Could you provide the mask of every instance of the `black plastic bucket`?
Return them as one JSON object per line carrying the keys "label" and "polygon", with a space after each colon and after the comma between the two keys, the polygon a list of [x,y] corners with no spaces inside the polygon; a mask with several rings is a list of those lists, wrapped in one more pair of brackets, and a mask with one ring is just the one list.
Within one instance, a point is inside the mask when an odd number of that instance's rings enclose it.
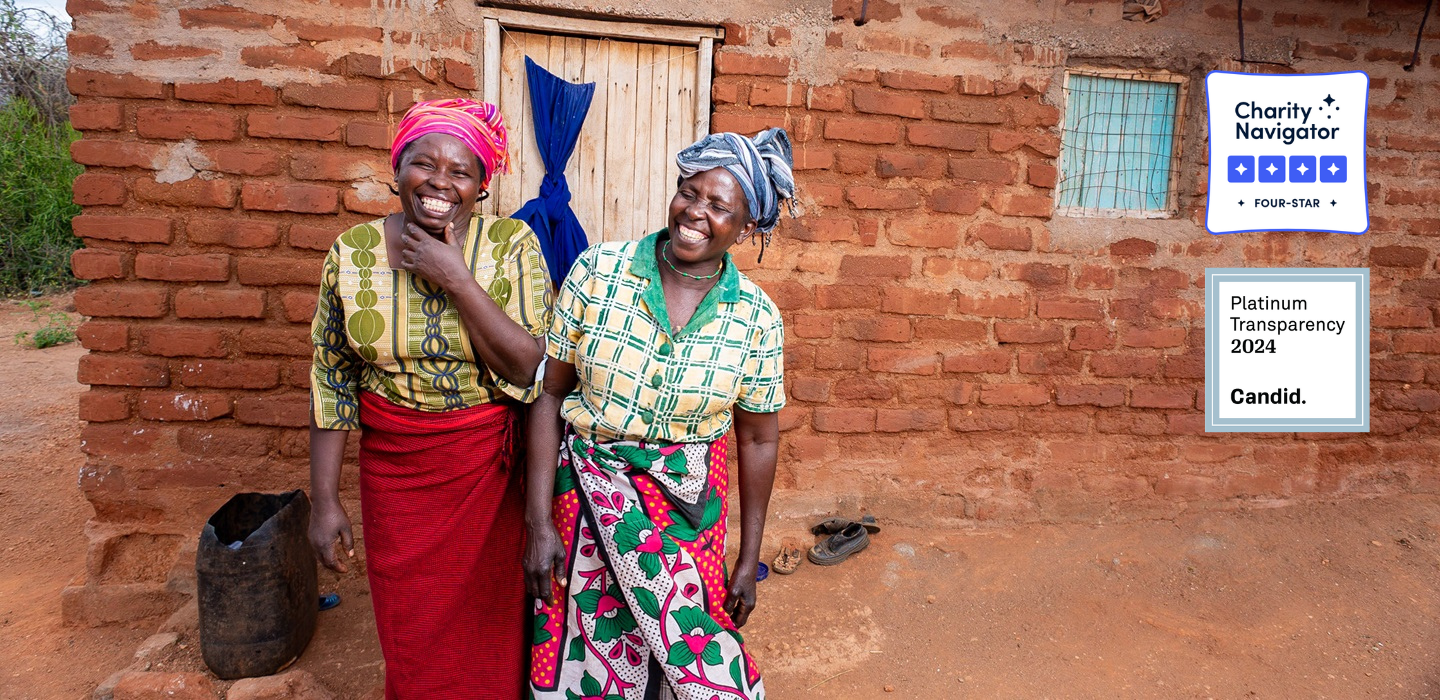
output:
{"label": "black plastic bucket", "polygon": [[210,517],[201,534],[196,559],[201,654],[209,668],[222,680],[274,674],[299,656],[313,636],[318,612],[317,563],[307,536],[311,506],[304,492],[298,490],[280,494],[243,493],[235,496]]}

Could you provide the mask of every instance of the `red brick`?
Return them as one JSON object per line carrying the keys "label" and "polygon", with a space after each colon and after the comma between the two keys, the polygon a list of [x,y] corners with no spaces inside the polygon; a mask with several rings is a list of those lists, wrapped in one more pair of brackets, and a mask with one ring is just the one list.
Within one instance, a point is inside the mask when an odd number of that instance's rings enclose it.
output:
{"label": "red brick", "polygon": [[183,428],[177,432],[177,442],[180,450],[188,454],[212,458],[225,457],[265,457],[274,447],[275,430],[246,427],[232,427],[206,426],[202,428]]}
{"label": "red brick", "polygon": [[1022,296],[1005,296],[1001,297],[961,295],[958,300],[958,309],[960,313],[977,316],[995,318],[1026,318],[1030,313],[1030,303],[1028,299]]}
{"label": "red brick", "polygon": [[146,61],[194,58],[219,55],[219,51],[196,46],[161,44],[152,40],[132,45],[130,49],[131,56],[137,60]]}
{"label": "red brick", "polygon": [[323,260],[318,258],[306,259],[290,259],[271,256],[264,257],[246,257],[237,259],[237,278],[242,285],[253,286],[267,286],[291,284],[317,286],[321,278]]}
{"label": "red brick", "polygon": [[231,399],[226,395],[218,393],[161,391],[142,392],[138,407],[140,417],[146,420],[165,421],[208,421],[230,415],[232,408]]}
{"label": "red brick", "polygon": [[898,34],[875,31],[871,30],[861,34],[854,47],[863,53],[881,52],[926,59],[932,56],[931,47],[912,34]]}
{"label": "red brick", "polygon": [[829,400],[830,395],[831,381],[822,378],[801,376],[786,382],[792,397],[799,400],[814,402],[824,402]]}
{"label": "red brick", "polygon": [[943,365],[943,371],[950,373],[978,373],[1009,374],[1012,364],[1012,356],[1006,351],[986,351],[974,353],[958,354],[947,353],[944,358]]}
{"label": "red brick", "polygon": [[378,111],[381,104],[381,91],[376,85],[313,85],[293,84],[285,86],[282,90],[282,98],[285,103],[318,108],[368,112]]}
{"label": "red brick", "polygon": [[1337,58],[1348,61],[1357,58],[1359,54],[1355,47],[1345,44],[1316,44],[1302,40],[1297,42],[1293,51],[1296,58],[1310,59],[1325,58]]}
{"label": "red brick", "polygon": [[278,174],[283,170],[281,154],[272,150],[238,147],[234,148],[207,148],[201,152],[208,162],[208,168],[222,173],[255,176],[265,176]]}
{"label": "red brick", "polygon": [[792,236],[798,240],[816,242],[835,242],[840,241],[859,242],[855,221],[851,218],[832,218],[808,216],[796,220],[790,231]]}
{"label": "red brick", "polygon": [[988,405],[1017,406],[1036,406],[1046,404],[1050,402],[1049,390],[1044,386],[1032,384],[998,384],[983,387],[980,396],[980,403]]}
{"label": "red brick", "polygon": [[469,64],[447,58],[444,62],[446,80],[452,85],[462,90],[475,90],[479,88],[475,69]]}
{"label": "red brick", "polygon": [[316,180],[349,181],[363,179],[384,179],[391,175],[388,162],[378,158],[357,157],[353,152],[311,152],[297,154],[292,158],[291,171],[294,178],[302,180]]}
{"label": "red brick", "polygon": [[992,250],[1008,250],[1027,251],[1033,248],[1030,230],[1025,227],[1008,227],[988,222],[975,225],[969,232],[969,241],[979,240]]}
{"label": "red brick", "polygon": [[867,367],[870,371],[919,375],[932,375],[938,373],[940,366],[939,355],[934,351],[923,350],[871,347],[868,351]]}
{"label": "red brick", "polygon": [[876,287],[868,285],[841,284],[816,286],[816,309],[867,308],[875,308],[878,302]]}
{"label": "red brick", "polygon": [[786,77],[790,73],[792,60],[784,57],[743,54],[732,51],[721,50],[715,55],[714,66],[717,75],[744,75]]}
{"label": "red brick", "polygon": [[284,185],[267,182],[252,182],[244,183],[241,194],[241,198],[244,208],[254,211],[278,211],[317,214],[328,214],[337,212],[339,191],[335,187],[303,184],[294,184]]}
{"label": "red brick", "polygon": [[798,171],[803,170],[822,170],[831,168],[834,163],[834,152],[830,150],[814,148],[801,148],[793,150],[794,169]]}
{"label": "red brick", "polygon": [[1132,388],[1130,406],[1138,408],[1166,408],[1170,409],[1189,408],[1195,406],[1195,392],[1191,388],[1145,385],[1139,385]]}
{"label": "red brick", "polygon": [[1122,344],[1127,347],[1150,348],[1167,348],[1183,346],[1187,332],[1185,328],[1139,329],[1132,328],[1125,331],[1122,336]]}
{"label": "red brick", "polygon": [[1195,475],[1176,475],[1172,476],[1167,474],[1156,481],[1154,488],[1157,495],[1164,497],[1174,497],[1186,500],[1198,500],[1217,499],[1221,497],[1219,478]]}
{"label": "red brick", "polygon": [[101,249],[80,249],[71,254],[71,272],[77,279],[90,280],[118,278],[124,278],[123,266],[124,256],[118,252]]}
{"label": "red brick", "polygon": [[939,159],[932,156],[921,154],[893,153],[883,153],[878,156],[876,163],[876,174],[883,178],[904,177],[919,177],[935,179],[941,176],[944,168],[943,162]]}
{"label": "red brick", "polygon": [[1394,267],[1424,267],[1430,256],[1426,248],[1401,246],[1380,246],[1371,248],[1370,255],[1371,266]]}
{"label": "red brick", "polygon": [[1001,61],[1004,57],[1003,50],[987,41],[958,40],[948,43],[941,48],[941,58],[963,58],[990,61]]}
{"label": "red brick", "polygon": [[[952,306],[951,298],[947,293],[925,289],[915,289],[891,286],[884,289],[881,307],[884,312],[913,315],[933,315],[942,316],[948,314]],[[871,306],[874,302],[874,289],[869,292]]]}
{"label": "red brick", "polygon": [[1034,344],[1058,342],[1064,339],[1064,333],[1062,327],[1047,324],[1015,323],[1011,322],[996,322],[995,327],[995,332],[998,343],[1011,343]]}
{"label": "red brick", "polygon": [[914,321],[915,338],[922,340],[944,340],[954,342],[984,342],[988,337],[988,330],[984,322],[949,319],[920,318]]}
{"label": "red brick", "polygon": [[1014,182],[1016,177],[1016,167],[1014,163],[1006,160],[994,158],[950,158],[948,162],[948,170],[950,179],[973,182],[983,182],[1001,184],[1009,184]]}
{"label": "red brick", "polygon": [[804,84],[790,83],[757,82],[751,85],[749,97],[749,102],[752,106],[789,107],[798,107],[804,104],[808,90]]}
{"label": "red brick", "polygon": [[347,145],[363,147],[388,151],[392,140],[392,135],[388,126],[382,123],[357,121],[347,124],[345,138]]}
{"label": "red brick", "polygon": [[928,74],[908,71],[884,71],[879,74],[879,81],[882,86],[893,89],[938,92],[943,93],[953,91],[955,84],[954,76]]}
{"label": "red brick", "polygon": [[812,425],[817,432],[851,433],[867,433],[874,430],[876,421],[875,409],[867,408],[816,407],[812,416]]}
{"label": "red brick", "polygon": [[264,302],[263,293],[258,290],[228,289],[205,287],[193,287],[177,291],[175,299],[175,312],[177,317],[197,319],[232,318],[249,318],[256,319],[264,317]]}
{"label": "red brick", "polygon": [[75,56],[91,56],[110,57],[111,43],[103,37],[98,35],[71,31],[66,37],[66,46],[68,54]]}
{"label": "red brick", "polygon": [[1017,216],[1047,218],[1051,216],[1052,199],[1047,195],[1031,195],[999,194],[991,201],[991,207],[997,213],[1007,216]]}
{"label": "red brick", "polygon": [[831,117],[824,120],[823,137],[829,140],[836,140],[870,144],[896,144],[900,138],[900,127],[897,123],[868,118],[844,117]]}
{"label": "red brick", "polygon": [[171,184],[164,184],[148,178],[138,178],[132,184],[134,197],[139,201],[178,207],[207,207],[227,209],[234,206],[236,199],[235,186],[227,180],[206,180],[195,178]]}
{"label": "red brick", "polygon": [[1430,333],[1395,333],[1393,352],[1400,354],[1412,353],[1433,354],[1440,354],[1440,333],[1434,332]]}
{"label": "red brick", "polygon": [[1063,406],[1082,405],[1090,405],[1102,407],[1114,407],[1123,405],[1125,400],[1125,388],[1120,385],[1061,385],[1056,388],[1056,403]]}
{"label": "red brick", "polygon": [[181,368],[180,381],[183,386],[231,389],[268,389],[279,385],[278,363],[268,360],[196,360],[185,362]]}
{"label": "red brick", "polygon": [[897,116],[914,119],[922,119],[925,115],[925,103],[921,97],[873,88],[861,87],[854,89],[852,95],[855,109],[862,113]]}
{"label": "red brick", "polygon": [[260,138],[279,138],[301,140],[328,141],[340,141],[343,122],[333,117],[321,115],[308,116],[280,113],[251,113],[247,118],[247,132],[249,136]]}
{"label": "red brick", "polygon": [[241,49],[240,57],[243,64],[253,68],[294,68],[324,71],[331,62],[326,54],[308,46],[246,46]]}
{"label": "red brick", "polygon": [[1103,319],[1104,315],[1103,306],[1100,302],[1091,300],[1066,298],[1060,299],[1040,300],[1037,305],[1037,318],[1049,318],[1095,320]]}
{"label": "red brick", "polygon": [[124,115],[123,106],[119,103],[85,103],[70,106],[69,112],[71,127],[81,131],[95,131],[118,130],[122,128]]}
{"label": "red brick", "polygon": [[77,379],[81,384],[98,385],[148,387],[163,387],[168,385],[170,380],[168,364],[162,360],[149,358],[92,354],[83,355],[80,359]]}
{"label": "red brick", "polygon": [[267,29],[273,26],[277,20],[273,15],[260,14],[229,6],[213,6],[204,8],[189,8],[178,10],[181,26],[188,29],[201,28],[246,29]]}
{"label": "red brick", "polygon": [[986,409],[952,409],[948,412],[949,420],[949,426],[953,431],[964,432],[1004,431],[1018,429],[1020,422],[1019,414],[1013,411]]}
{"label": "red brick", "polygon": [[[383,30],[378,26],[336,25],[326,24],[293,18],[285,19],[285,27],[303,41],[322,42],[346,39],[360,39],[377,42],[383,38]],[[470,87],[461,89],[474,89],[473,83]],[[456,62],[447,60],[447,65]]]}
{"label": "red brick", "polygon": [[[113,460],[115,456],[149,454],[154,452],[155,444],[161,437],[161,432],[152,426],[117,424],[95,424],[91,423],[81,430],[80,449],[87,454]],[[133,695],[129,698],[157,696]],[[116,698],[125,697],[116,692]],[[117,685],[117,692],[122,689]]]}
{"label": "red brick", "polygon": [[963,96],[961,97],[937,98],[930,101],[929,112],[933,118],[944,121],[979,124],[1001,124],[1007,120],[999,100],[982,97]]}
{"label": "red brick", "polygon": [[365,192],[355,189],[346,189],[343,193],[343,204],[346,211],[364,214],[379,217],[399,210],[401,206],[397,197],[387,194],[380,198],[376,198],[373,192]]}
{"label": "red brick", "polygon": [[861,186],[853,186],[846,188],[845,192],[846,198],[853,206],[859,209],[881,209],[885,210],[904,209],[912,209],[919,206],[920,202],[919,194],[915,190],[906,188],[880,188]]}
{"label": "red brick", "polygon": [[1083,368],[1083,356],[1066,350],[1049,352],[1032,352],[1024,351],[1017,353],[1017,368],[1022,374],[1043,375],[1075,375],[1080,373]]}
{"label": "red brick", "polygon": [[79,400],[78,417],[82,420],[92,422],[107,422],[125,420],[130,416],[130,409],[128,395],[124,392],[92,390],[81,393]]}
{"label": "red brick", "polygon": [[922,19],[940,26],[953,29],[957,28],[982,29],[984,24],[978,15],[965,13],[952,7],[944,5],[931,6],[918,8],[915,13]]}
{"label": "red brick", "polygon": [[74,301],[77,312],[86,316],[101,317],[153,318],[164,316],[168,309],[166,293],[163,288],[150,286],[106,284],[82,287],[75,292]]}
{"label": "red brick", "polygon": [[292,291],[285,294],[282,298],[282,305],[286,320],[293,323],[310,323],[313,319],[318,302],[318,295],[314,292],[304,292]]}
{"label": "red brick", "polygon": [[126,196],[125,180],[118,175],[87,172],[76,177],[72,185],[73,203],[82,206],[112,206],[124,204]]}
{"label": "red brick", "polygon": [[1075,281],[1076,289],[1111,289],[1115,286],[1116,276],[1115,270],[1098,266],[1081,266]]}
{"label": "red brick", "polygon": [[233,248],[263,248],[273,246],[278,240],[278,226],[271,222],[237,219],[192,219],[187,223],[186,234],[189,243],[196,245],[221,245]]}
{"label": "red brick", "polygon": [[126,74],[112,74],[72,67],[67,72],[67,86],[71,94],[81,97],[92,96],[122,98],[160,99],[164,96],[163,84]]}
{"label": "red brick", "polygon": [[167,357],[223,357],[228,354],[224,342],[224,333],[219,328],[191,326],[148,326],[138,331],[140,351],[146,354]]}
{"label": "red brick", "polygon": [[289,227],[287,238],[287,244],[293,248],[299,248],[312,250],[329,251],[340,232],[332,228],[308,226],[299,224],[294,224]]}
{"label": "red brick", "polygon": [[1430,310],[1423,307],[1379,307],[1372,309],[1371,318],[1372,326],[1378,328],[1424,328],[1432,326]]}
{"label": "red brick", "polygon": [[87,139],[83,139],[72,143],[70,147],[71,157],[79,164],[90,166],[101,166],[119,168],[129,168],[158,169],[163,158],[161,148],[155,145],[141,143]]}
{"label": "red brick", "polygon": [[1065,286],[1069,280],[1069,269],[1063,266],[1040,263],[1021,263],[1019,264],[1007,264],[1002,269],[1003,277],[1007,279],[1026,282],[1037,287],[1056,287]]}
{"label": "red brick", "polygon": [[975,214],[981,207],[983,200],[980,192],[973,188],[962,188],[948,187],[935,190],[928,198],[927,203],[931,210],[936,212],[969,215]]}
{"label": "red brick", "polygon": [[230,256],[221,254],[185,255],[162,255],[146,253],[141,253],[136,256],[134,266],[136,278],[143,279],[189,282],[200,281],[224,281],[229,279]]}
{"label": "red brick", "polygon": [[906,130],[907,140],[911,145],[940,148],[958,151],[974,151],[980,148],[982,141],[981,132],[971,128],[930,123],[910,124]]}
{"label": "red brick", "polygon": [[1411,389],[1399,391],[1384,391],[1384,405],[1392,410],[1413,411],[1428,413],[1433,413],[1440,410],[1440,392],[1428,389]]}
{"label": "red brick", "polygon": [[885,432],[934,431],[944,429],[946,422],[946,412],[941,409],[887,409],[883,408],[876,411],[876,432]]}
{"label": "red brick", "polygon": [[861,318],[842,323],[841,336],[861,341],[896,342],[909,342],[912,337],[911,323],[908,319],[880,317],[882,318]]}
{"label": "red brick", "polygon": [[904,246],[950,249],[958,248],[962,240],[959,227],[951,221],[919,218],[906,219],[892,220],[887,227],[887,237],[894,244]]}
{"label": "red brick", "polygon": [[1029,163],[1027,171],[1027,181],[1034,186],[1049,189],[1053,189],[1056,185],[1058,176],[1058,172],[1055,166],[1041,163]]}
{"label": "red brick", "polygon": [[175,98],[184,101],[236,105],[276,105],[278,93],[275,89],[266,86],[258,80],[242,81],[227,78],[214,83],[175,83]]}
{"label": "red brick", "polygon": [[1159,357],[1129,354],[1097,354],[1091,356],[1091,371],[1095,376],[1106,377],[1139,377],[1156,376],[1160,368]]}
{"label": "red brick", "polygon": [[122,323],[95,321],[87,321],[79,326],[76,331],[77,339],[85,349],[102,352],[111,352],[123,350],[128,347],[128,326]]}
{"label": "red brick", "polygon": [[848,91],[844,86],[833,86],[811,87],[808,96],[807,106],[810,110],[835,112],[844,110],[849,103]]}
{"label": "red brick", "polygon": [[309,397],[305,395],[292,395],[277,396],[254,396],[241,398],[236,401],[235,412],[236,419],[242,423],[258,425],[299,428],[308,426],[310,422]]}

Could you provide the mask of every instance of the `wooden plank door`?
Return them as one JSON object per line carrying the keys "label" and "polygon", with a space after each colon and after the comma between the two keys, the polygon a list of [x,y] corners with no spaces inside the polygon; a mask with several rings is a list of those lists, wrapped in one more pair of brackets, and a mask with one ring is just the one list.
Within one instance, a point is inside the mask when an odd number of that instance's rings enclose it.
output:
{"label": "wooden plank door", "polygon": [[666,210],[678,176],[673,156],[697,138],[697,96],[702,89],[708,95],[709,75],[700,75],[700,50],[692,46],[506,30],[500,40],[499,103],[509,129],[512,174],[498,178],[493,189],[498,212],[509,215],[537,194],[545,170],[536,144],[524,60],[526,56],[559,77],[572,82],[596,82],[597,88],[575,151],[566,167],[574,210],[591,243],[637,239],[665,226]]}

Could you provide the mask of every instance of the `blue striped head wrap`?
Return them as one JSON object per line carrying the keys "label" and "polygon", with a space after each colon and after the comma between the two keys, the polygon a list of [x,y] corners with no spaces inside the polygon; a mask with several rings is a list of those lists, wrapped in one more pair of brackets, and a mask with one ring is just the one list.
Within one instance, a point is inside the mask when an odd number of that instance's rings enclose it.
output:
{"label": "blue striped head wrap", "polygon": [[723,167],[737,179],[747,200],[749,212],[758,232],[764,234],[767,242],[771,231],[778,223],[781,201],[787,201],[791,215],[795,216],[794,205],[795,185],[793,173],[792,147],[785,130],[771,127],[752,138],[729,132],[709,135],[679,152],[676,159],[682,179],[718,167]]}

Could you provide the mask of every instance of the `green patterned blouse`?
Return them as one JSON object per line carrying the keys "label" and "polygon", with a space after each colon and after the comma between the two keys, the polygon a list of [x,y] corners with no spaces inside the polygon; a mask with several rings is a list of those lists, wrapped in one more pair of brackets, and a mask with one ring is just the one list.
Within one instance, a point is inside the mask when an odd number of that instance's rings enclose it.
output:
{"label": "green patterned blouse", "polygon": [[682,329],[672,332],[654,250],[661,232],[638,241],[596,244],[583,252],[565,278],[557,299],[547,343],[547,355],[576,366],[580,384],[562,403],[562,415],[581,435],[598,440],[640,440],[673,443],[708,442],[723,436],[731,426],[733,406],[755,413],[777,412],[786,404],[783,383],[783,321],[776,305],[758,286],[737,270],[728,253],[719,279]]}
{"label": "green patterned blouse", "polygon": [[[347,430],[359,428],[359,390],[371,391],[398,405],[416,410],[438,412],[462,409],[508,397],[526,403],[538,396],[539,386],[516,386],[490,371],[479,358],[461,324],[460,315],[443,290],[419,276],[389,266],[382,219],[353,227],[339,237],[326,257],[317,310],[311,329],[314,348],[311,383],[311,408],[315,424],[321,428]],[[506,218],[483,219],[474,215],[462,252],[477,281],[506,313],[533,336],[541,337],[549,326],[551,296],[546,268],[535,233],[523,222]]]}

